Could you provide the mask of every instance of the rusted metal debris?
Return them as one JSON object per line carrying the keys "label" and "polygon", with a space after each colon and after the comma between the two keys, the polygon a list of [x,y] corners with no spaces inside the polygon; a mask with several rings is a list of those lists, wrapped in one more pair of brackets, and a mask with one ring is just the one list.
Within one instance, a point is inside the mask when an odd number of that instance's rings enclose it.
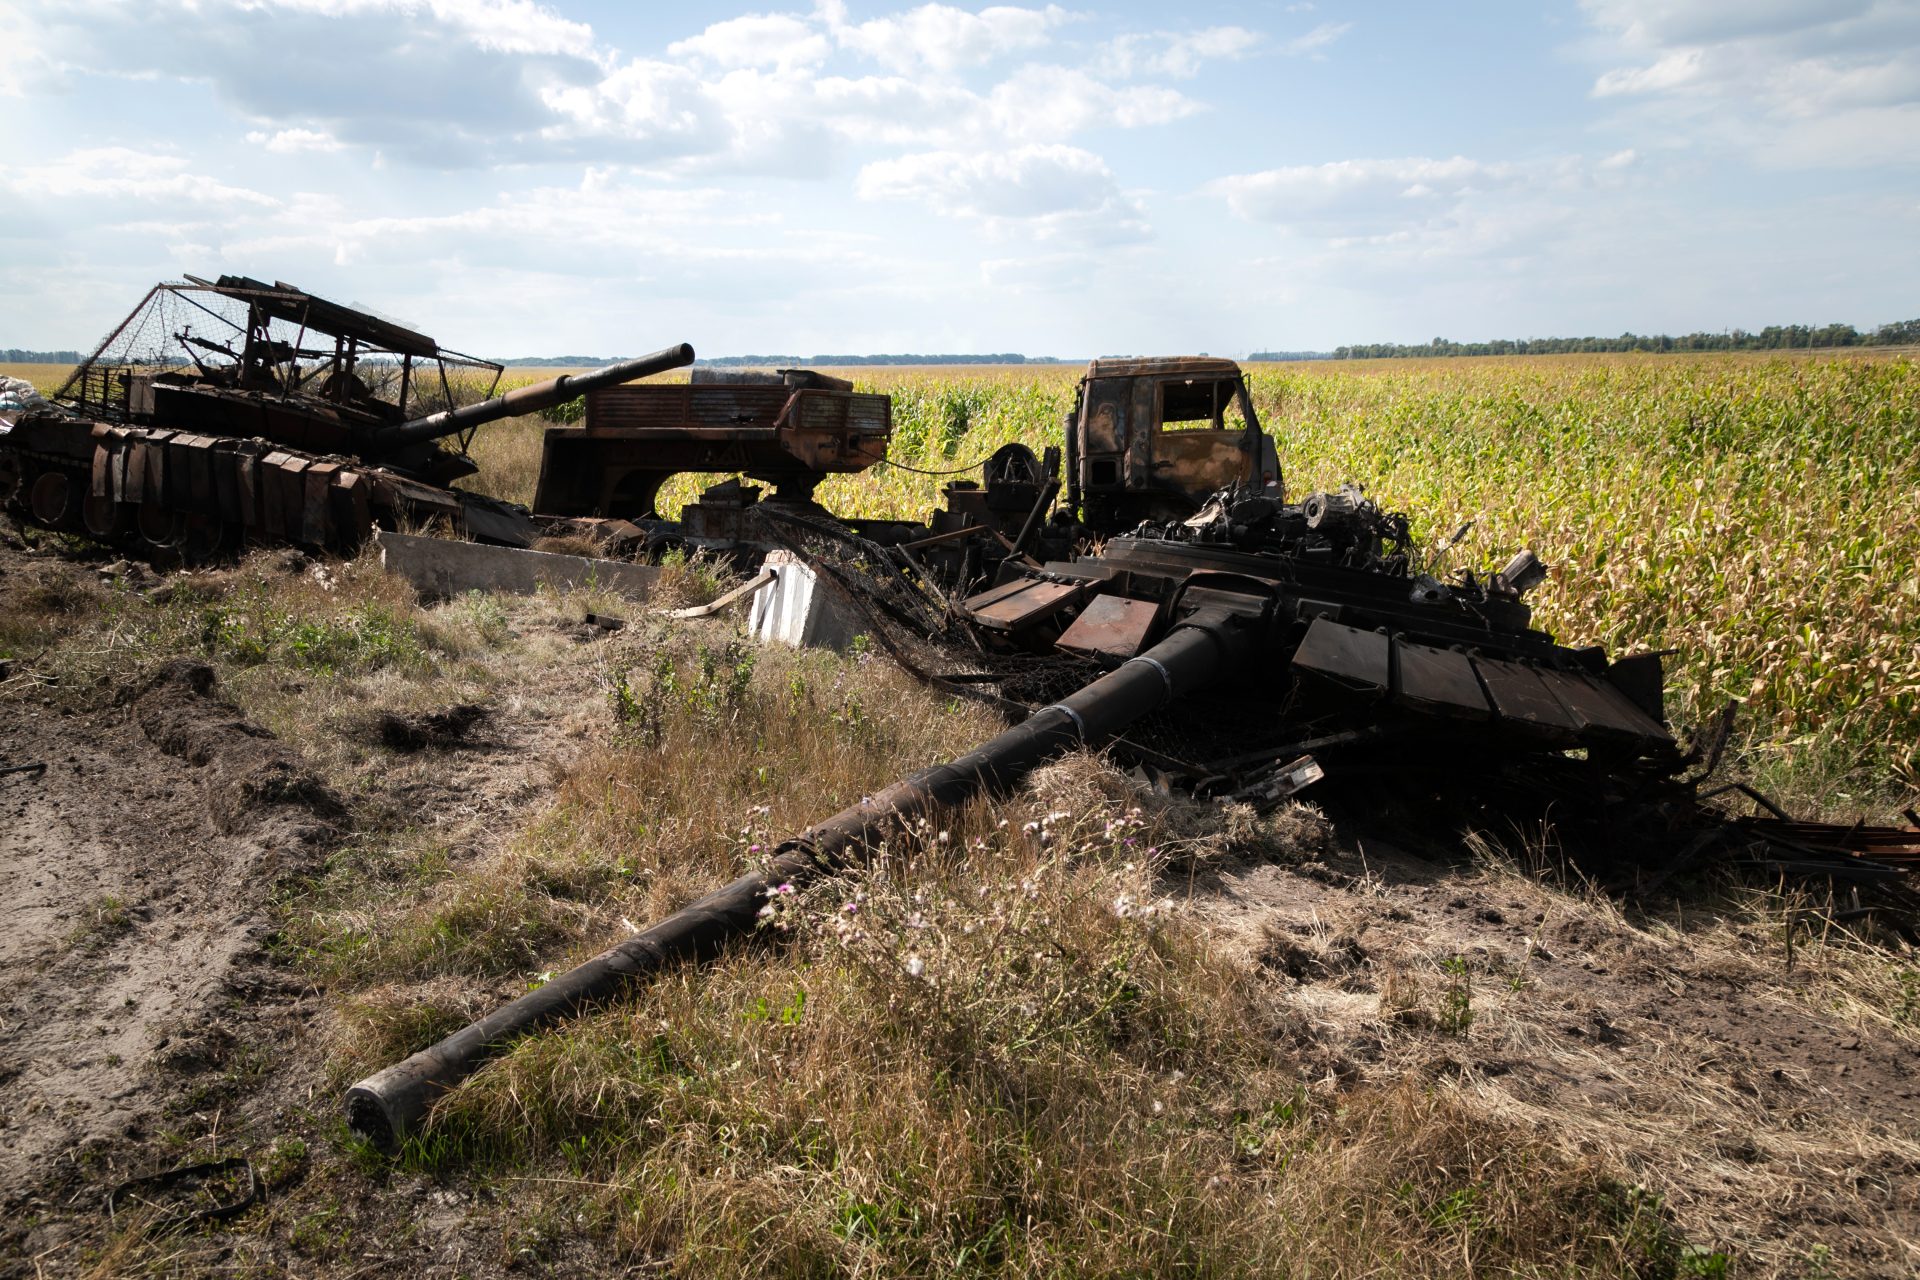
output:
{"label": "rusted metal debris", "polygon": [[[1060,450],[1008,445],[943,489],[943,506],[925,519],[839,519],[814,499],[821,479],[887,464],[891,401],[819,372],[695,373],[687,384],[624,384],[693,360],[688,346],[453,409],[449,367],[498,379],[499,366],[446,351],[422,334],[282,285],[228,277],[159,287],[73,377],[59,398],[75,416],[30,411],[0,434],[0,497],[39,523],[193,554],[254,539],[345,549],[375,527],[433,519],[470,538],[527,545],[535,530],[588,536],[615,552],[714,551],[752,574],[775,548],[801,557],[856,610],[879,646],[920,679],[1003,710],[1018,724],[960,759],[919,773],[787,842],[772,863],[350,1092],[352,1124],[383,1143],[406,1133],[436,1096],[511,1037],[678,959],[703,956],[752,926],[768,886],[859,867],[866,848],[909,819],[1015,783],[1040,761],[1075,744],[1097,745],[1196,793],[1267,807],[1313,788],[1425,785],[1423,821],[1472,795],[1544,800],[1608,833],[1609,858],[1630,847],[1655,860],[1630,868],[1642,890],[1709,858],[1887,886],[1920,865],[1920,830],[1799,823],[1767,802],[1772,817],[1730,820],[1702,790],[1732,731],[1727,717],[1684,750],[1666,721],[1661,656],[1566,645],[1534,627],[1525,596],[1547,573],[1532,551],[1440,581],[1411,537],[1411,522],[1352,487],[1291,496],[1238,366],[1210,357],[1093,360],[1081,379]],[[533,513],[447,487],[474,469],[464,450],[478,425],[583,393],[583,424],[548,428]],[[684,472],[724,475],[672,521],[657,508],[662,485]],[[214,337],[168,311],[181,298],[223,322]],[[425,413],[410,397],[435,375],[443,402]],[[769,588],[753,576],[732,599]]]}

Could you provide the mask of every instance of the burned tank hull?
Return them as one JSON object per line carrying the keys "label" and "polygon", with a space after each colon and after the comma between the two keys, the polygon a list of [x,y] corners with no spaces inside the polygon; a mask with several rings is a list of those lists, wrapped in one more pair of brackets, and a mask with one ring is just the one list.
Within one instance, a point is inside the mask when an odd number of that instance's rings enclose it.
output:
{"label": "burned tank hull", "polygon": [[39,527],[86,536],[137,552],[169,551],[198,560],[251,543],[283,544],[348,554],[377,528],[438,525],[465,537],[508,545],[530,545],[533,530],[522,509],[343,458],[278,447],[272,441],[104,423],[44,414],[22,419],[0,433],[0,502]]}
{"label": "burned tank hull", "polygon": [[[158,285],[70,376],[49,407],[0,419],[0,501],[28,522],[141,551],[200,559],[258,542],[350,553],[378,527],[438,526],[457,536],[513,546],[530,546],[538,532],[526,509],[451,487],[478,469],[465,453],[476,427],[499,418],[533,412],[601,386],[691,363],[693,352],[683,345],[577,376],[556,378],[494,398],[502,366],[442,348],[427,336],[363,310],[341,306],[286,284],[225,276]],[[478,395],[481,402],[455,409],[452,402]]]}
{"label": "burned tank hull", "polygon": [[1287,505],[1265,489],[1238,487],[1220,491],[1190,520],[1146,524],[1106,542],[1099,553],[1034,566],[1008,561],[997,584],[961,605],[980,638],[1003,649],[1062,653],[1110,666],[1144,652],[1195,599],[1254,592],[1269,601],[1270,619],[1258,660],[1234,688],[1227,707],[1201,713],[1204,728],[1172,733],[1174,752],[1191,761],[1196,778],[1228,779],[1263,756],[1277,762],[1293,744],[1312,742],[1336,756],[1342,743],[1375,751],[1382,742],[1437,743],[1451,751],[1582,753],[1615,767],[1677,759],[1676,742],[1665,724],[1660,658],[1651,654],[1612,660],[1598,647],[1569,647],[1534,627],[1523,595],[1546,571],[1528,551],[1496,573],[1464,572],[1445,583],[1416,570],[1405,517],[1383,511],[1355,489]]}

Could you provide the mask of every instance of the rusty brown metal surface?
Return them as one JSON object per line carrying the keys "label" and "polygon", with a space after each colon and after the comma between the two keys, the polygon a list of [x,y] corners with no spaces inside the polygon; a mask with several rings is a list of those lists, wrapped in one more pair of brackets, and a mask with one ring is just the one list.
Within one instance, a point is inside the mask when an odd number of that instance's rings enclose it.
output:
{"label": "rusty brown metal surface", "polygon": [[1103,594],[1090,601],[1055,643],[1061,649],[1113,660],[1128,658],[1141,651],[1160,613],[1159,605],[1152,601],[1131,599],[1120,595]]}
{"label": "rusty brown metal surface", "polygon": [[[534,509],[544,517],[658,519],[657,494],[675,475],[741,473],[776,486],[783,501],[810,502],[813,489],[825,476],[860,472],[884,460],[892,428],[890,396],[853,392],[845,381],[797,369],[778,379],[746,374],[720,381],[714,374],[686,384],[635,384],[603,388],[587,395],[585,425],[547,429]],[[741,536],[745,527],[718,511],[703,516],[719,536]]]}
{"label": "rusty brown metal surface", "polygon": [[1022,580],[1001,588],[996,588],[962,602],[964,611],[978,625],[1000,632],[1017,632],[1054,616],[1083,598],[1086,590],[1083,584],[1040,580]]}
{"label": "rusty brown metal surface", "polygon": [[1177,357],[1127,357],[1094,359],[1090,362],[1085,376],[1089,379],[1105,378],[1179,377],[1186,378],[1238,378],[1243,372],[1235,361],[1225,358],[1198,356]]}
{"label": "rusty brown metal surface", "polygon": [[1066,463],[1069,508],[1095,528],[1115,532],[1144,520],[1180,519],[1194,514],[1206,496],[1230,485],[1279,488],[1281,480],[1277,451],[1262,431],[1241,370],[1232,360],[1206,357],[1100,359],[1089,363],[1067,423]]}
{"label": "rusty brown metal surface", "polygon": [[1905,868],[1920,867],[1920,828],[1833,824],[1771,818],[1741,818],[1736,824],[1747,832],[1789,849],[1843,856],[1892,867]]}

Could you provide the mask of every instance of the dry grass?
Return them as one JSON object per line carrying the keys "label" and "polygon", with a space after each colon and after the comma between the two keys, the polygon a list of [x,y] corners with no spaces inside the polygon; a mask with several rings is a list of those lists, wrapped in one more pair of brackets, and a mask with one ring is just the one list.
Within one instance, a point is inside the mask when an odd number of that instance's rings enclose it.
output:
{"label": "dry grass", "polygon": [[[530,1039],[453,1094],[402,1163],[428,1171],[474,1170],[548,1189],[630,1263],[660,1262],[679,1274],[1324,1274],[1670,1274],[1681,1245],[1657,1199],[1634,1192],[1592,1160],[1559,1158],[1528,1137],[1414,1082],[1339,1093],[1313,1091],[1292,1052],[1294,1017],[1266,1000],[1259,983],[1160,896],[1160,817],[1103,798],[1063,811],[1044,799],[1124,790],[1083,760],[1055,770],[1031,795],[982,806],[893,850],[856,886],[830,886],[771,904],[768,946],[703,972],[682,971],[553,1034]],[[598,915],[653,901],[686,834],[651,847],[664,815],[694,806],[678,779],[690,766],[629,758],[632,787],[589,756],[538,829],[567,828],[561,864],[538,857],[539,891],[578,902],[573,858],[633,860]],[[944,753],[968,735],[912,695],[893,750],[869,757],[864,738],[829,731],[782,763],[854,794],[887,774],[885,759]],[[706,786],[772,802],[693,823],[728,835],[691,877],[709,882],[732,874],[805,797],[743,770]],[[572,959],[618,935],[582,924]],[[842,775],[849,749],[863,767]]]}
{"label": "dry grass", "polygon": [[[1182,804],[1142,808],[1130,782],[1086,757],[1045,770],[1029,791],[923,828],[854,885],[827,886],[772,903],[766,942],[708,970],[680,972],[516,1049],[453,1094],[401,1164],[437,1176],[500,1179],[518,1188],[515,1239],[537,1262],[586,1231],[627,1264],[659,1263],[679,1274],[1377,1274],[1672,1274],[1681,1245],[1666,1210],[1595,1161],[1566,1155],[1415,1082],[1328,1092],[1296,1057],[1297,1016],[1269,1001],[1260,979],[1169,902],[1191,869],[1322,829],[1297,814],[1227,832]],[[603,650],[602,734],[560,773],[547,804],[495,855],[465,861],[428,840],[341,864],[310,902],[305,932],[317,971],[338,993],[336,1080],[428,1043],[537,970],[558,971],[765,855],[775,840],[921,763],[950,755],[996,728],[974,708],[927,696],[880,662],[740,649],[704,632],[629,632]]]}
{"label": "dry grass", "polygon": [[[1608,900],[1520,879],[1494,850],[1443,891],[1501,903],[1538,947],[1419,899],[1387,855],[1343,853],[1316,812],[1298,806],[1270,817],[1150,798],[1107,765],[1078,756],[1041,773],[1025,791],[921,830],[862,880],[780,899],[761,945],[667,979],[520,1046],[455,1092],[382,1190],[365,1175],[387,1168],[337,1141],[326,1096],[303,1126],[313,1169],[234,1239],[237,1259],[344,1276],[396,1230],[413,1173],[466,1206],[478,1265],[576,1271],[656,1264],[681,1274],[1713,1275],[1725,1246],[1759,1274],[1793,1275],[1828,1231],[1756,1208],[1779,1202],[1862,1216],[1912,1153],[1910,1140],[1777,1085],[1705,1026],[1661,1028],[1595,985],[1589,963],[1636,989],[1725,979],[1775,1006],[1907,1038],[1915,1010],[1908,961],[1837,934],[1799,939],[1790,980],[1771,964],[1783,903],[1697,902],[1686,915],[1636,921]],[[336,1085],[413,1050],[752,863],[779,837],[997,728],[974,707],[927,695],[881,661],[744,648],[725,622],[668,626],[604,598],[469,598],[425,609],[366,561],[323,568],[265,554],[229,569],[148,583],[95,581],[55,558],[7,583],[39,603],[5,614],[60,638],[33,670],[58,676],[48,693],[86,705],[162,655],[184,651],[212,660],[244,710],[292,740],[355,805],[359,826],[318,876],[282,888],[279,948],[298,975],[326,991],[327,1078]],[[361,731],[371,709],[427,709],[485,699],[498,717],[473,749],[398,755]],[[107,1274],[211,1256],[208,1247],[116,1240],[96,1256]],[[1598,1013],[1633,1036],[1631,1055],[1562,1031]],[[1272,875],[1285,916],[1220,886],[1257,871]],[[589,608],[634,619],[613,637],[578,624]],[[1852,1166],[1870,1178],[1843,1196],[1820,1191]]]}

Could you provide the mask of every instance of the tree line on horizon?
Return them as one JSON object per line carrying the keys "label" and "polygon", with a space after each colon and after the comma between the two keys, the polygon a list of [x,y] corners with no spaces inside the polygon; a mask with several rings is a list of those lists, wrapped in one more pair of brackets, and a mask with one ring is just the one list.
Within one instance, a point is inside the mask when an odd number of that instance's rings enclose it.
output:
{"label": "tree line on horizon", "polygon": [[[1330,351],[1254,351],[1246,357],[1250,362],[1608,353],[1629,352],[1660,353],[1920,346],[1920,319],[1888,323],[1864,332],[1849,324],[1769,326],[1755,333],[1740,329],[1672,335],[1640,335],[1628,332],[1616,337],[1498,339],[1478,342],[1457,342],[1439,336],[1423,344],[1379,343],[1344,345]],[[1006,353],[875,354],[747,355],[700,358],[695,364],[712,367],[779,367],[889,365],[1050,365],[1082,362],[1076,359]],[[79,351],[0,348],[0,363],[78,364],[84,357]],[[598,367],[613,363],[621,357],[543,356],[513,358],[499,362],[512,367]]]}
{"label": "tree line on horizon", "polygon": [[[1864,333],[1849,324],[1769,326],[1755,333],[1737,329],[1715,333],[1699,332],[1680,335],[1639,335],[1629,332],[1616,337],[1509,339],[1461,343],[1438,337],[1425,344],[1374,343],[1337,347],[1329,356],[1334,359],[1401,358],[1631,352],[1715,352],[1920,345],[1920,319],[1885,324]],[[1256,352],[1250,360],[1300,358],[1288,353],[1276,353],[1271,357]]]}
{"label": "tree line on horizon", "polygon": [[31,363],[78,364],[83,358],[80,352],[72,350],[50,351],[41,351],[11,348],[0,349],[0,363]]}

